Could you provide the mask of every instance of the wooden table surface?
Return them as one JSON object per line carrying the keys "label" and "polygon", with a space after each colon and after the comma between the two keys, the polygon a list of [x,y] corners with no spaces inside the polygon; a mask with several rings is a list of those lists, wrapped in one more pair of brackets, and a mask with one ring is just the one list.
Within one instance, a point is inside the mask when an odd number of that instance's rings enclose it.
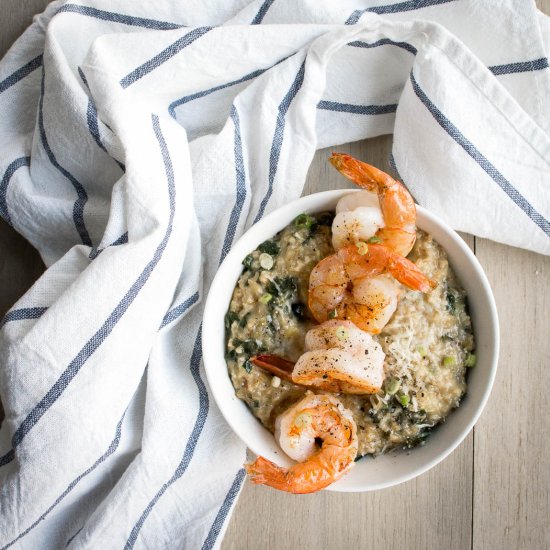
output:
{"label": "wooden table surface", "polygon": [[[501,347],[499,367],[493,392],[482,417],[466,440],[442,463],[418,478],[393,488],[371,493],[345,494],[326,492],[304,496],[294,496],[246,484],[239,499],[222,545],[223,549],[379,549],[535,549],[550,548],[550,367],[550,258],[470,236],[463,235],[486,271],[494,292],[500,317]],[[0,220],[0,318],[43,271],[42,261],[32,247]],[[0,24],[0,58],[30,22],[32,15],[43,10],[48,0],[2,0]],[[388,170],[388,157],[391,147],[390,135],[337,148]],[[318,152],[311,167],[304,194],[342,186],[342,180],[326,164],[327,150]],[[537,0],[538,8],[550,15],[550,0]]]}

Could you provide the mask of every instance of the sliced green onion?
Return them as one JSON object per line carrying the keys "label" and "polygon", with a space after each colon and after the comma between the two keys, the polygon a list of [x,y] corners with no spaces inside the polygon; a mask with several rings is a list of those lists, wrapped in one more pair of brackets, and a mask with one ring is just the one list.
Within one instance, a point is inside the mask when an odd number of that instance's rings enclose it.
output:
{"label": "sliced green onion", "polygon": [[467,356],[467,357],[464,364],[467,367],[474,367],[477,359],[475,354],[472,353]]}
{"label": "sliced green onion", "polygon": [[271,301],[273,297],[271,294],[267,293],[265,293],[259,298],[259,302],[263,304],[266,304]]}
{"label": "sliced green onion", "polygon": [[456,364],[456,358],[453,356],[447,356],[443,358],[443,366],[448,367],[452,366]]}
{"label": "sliced green onion", "polygon": [[328,314],[328,319],[333,319],[337,317],[337,310],[335,309],[333,310],[331,310]]}
{"label": "sliced green onion", "polygon": [[404,408],[408,407],[410,400],[409,396],[407,395],[401,395],[399,398],[399,400],[401,404]]}
{"label": "sliced green onion", "polygon": [[274,263],[273,257],[270,255],[266,253],[262,253],[259,257],[259,261],[260,265],[263,269],[269,270],[273,267]]}
{"label": "sliced green onion", "polygon": [[366,241],[370,244],[377,244],[383,242],[381,241],[383,240],[376,236],[374,236],[370,238]]}
{"label": "sliced green onion", "polygon": [[305,228],[309,229],[313,226],[315,222],[315,218],[306,213],[302,213],[296,217],[294,221],[294,225],[299,228]]}
{"label": "sliced green onion", "polygon": [[385,383],[385,388],[386,394],[393,395],[397,392],[401,384],[400,380],[395,378],[389,378]]}
{"label": "sliced green onion", "polygon": [[425,346],[421,345],[420,344],[417,348],[417,352],[419,353],[421,357],[426,357],[427,354],[427,350]]}
{"label": "sliced green onion", "polygon": [[343,340],[347,338],[348,338],[349,334],[347,330],[344,326],[339,326],[336,330],[336,335],[338,339]]}
{"label": "sliced green onion", "polygon": [[242,366],[246,371],[248,373],[252,372],[253,364],[247,359],[243,364]]}
{"label": "sliced green onion", "polygon": [[361,255],[365,255],[368,251],[368,245],[364,242],[360,241],[356,244],[358,252]]}

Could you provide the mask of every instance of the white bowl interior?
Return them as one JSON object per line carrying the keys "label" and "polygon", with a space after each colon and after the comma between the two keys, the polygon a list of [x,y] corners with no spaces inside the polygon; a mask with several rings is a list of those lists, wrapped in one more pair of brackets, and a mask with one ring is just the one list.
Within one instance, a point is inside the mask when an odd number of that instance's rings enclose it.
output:
{"label": "white bowl interior", "polygon": [[[365,491],[385,488],[413,478],[428,470],[446,457],[467,435],[477,420],[489,396],[496,372],[499,346],[498,319],[493,295],[486,277],[477,259],[458,234],[425,209],[417,207],[417,225],[434,236],[447,252],[451,265],[466,291],[475,335],[477,363],[469,372],[467,393],[458,409],[452,412],[444,423],[437,427],[424,445],[405,452],[394,452],[371,459],[366,457],[356,463],[348,474],[327,489],[338,491]],[[229,425],[254,453],[261,455],[281,465],[289,465],[293,462],[284,454],[273,437],[252,414],[244,402],[237,398],[229,377],[225,360],[225,338],[224,317],[228,309],[235,283],[242,272],[242,259],[264,241],[272,237],[287,225],[300,213],[333,210],[340,197],[355,190],[337,190],[313,194],[288,204],[261,220],[239,239],[223,262],[211,286],[205,306],[203,326],[203,342],[208,342],[203,351],[206,373],[213,396]]]}

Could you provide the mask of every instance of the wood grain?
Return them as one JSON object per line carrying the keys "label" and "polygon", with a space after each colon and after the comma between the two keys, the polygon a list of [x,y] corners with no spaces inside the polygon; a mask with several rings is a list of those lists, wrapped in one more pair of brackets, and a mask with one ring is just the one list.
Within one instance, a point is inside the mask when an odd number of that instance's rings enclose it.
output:
{"label": "wood grain", "polygon": [[475,434],[473,535],[477,548],[550,548],[549,512],[550,508],[550,446],[548,442],[550,431],[550,417],[548,410],[550,379],[549,359],[550,355],[550,285],[550,258],[497,244],[483,239],[476,239],[476,253],[487,274],[494,292],[500,317],[501,345],[499,368],[495,385],[487,408],[476,426]]}

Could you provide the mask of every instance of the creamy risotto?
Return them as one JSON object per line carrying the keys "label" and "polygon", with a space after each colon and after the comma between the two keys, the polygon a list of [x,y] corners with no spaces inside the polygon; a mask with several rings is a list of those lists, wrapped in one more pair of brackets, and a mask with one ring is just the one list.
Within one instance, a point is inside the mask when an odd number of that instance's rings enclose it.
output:
{"label": "creamy risotto", "polygon": [[[419,230],[416,243],[408,258],[438,285],[432,292],[425,294],[404,288],[397,310],[382,332],[375,336],[386,354],[384,366],[386,376],[382,391],[374,395],[338,395],[339,400],[353,413],[358,433],[358,456],[381,453],[396,447],[410,447],[423,443],[433,427],[442,421],[459,403],[466,390],[466,371],[475,364],[474,345],[471,322],[467,310],[465,293],[449,265],[445,251],[430,235]],[[251,364],[248,358],[259,353],[275,354],[295,362],[303,352],[305,334],[315,323],[306,305],[310,271],[321,259],[334,252],[331,242],[331,228],[333,213],[327,212],[311,216],[303,213],[272,239],[263,243],[243,260],[244,268],[235,288],[226,318],[226,356],[229,373],[238,397],[245,401],[253,413],[266,428],[273,432],[275,418],[305,394],[306,389],[272,375]]]}

